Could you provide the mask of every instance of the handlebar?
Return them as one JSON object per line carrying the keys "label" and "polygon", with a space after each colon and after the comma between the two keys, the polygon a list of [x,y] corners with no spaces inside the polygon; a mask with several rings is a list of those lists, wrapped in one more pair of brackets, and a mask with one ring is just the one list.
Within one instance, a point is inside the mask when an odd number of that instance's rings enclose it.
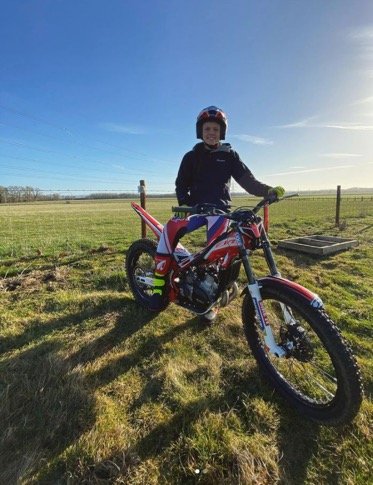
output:
{"label": "handlebar", "polygon": [[[226,218],[234,219],[230,213],[231,205],[222,205],[206,203],[198,204],[192,206],[172,206],[172,212],[175,212],[193,215],[222,215],[228,217]],[[252,213],[257,214],[262,207],[266,205],[270,205],[273,203],[282,201],[286,199],[299,196],[299,194],[295,193],[293,194],[286,195],[278,199],[275,194],[271,194],[267,196],[258,203],[254,208],[250,209]],[[247,211],[249,211],[247,207],[240,209]],[[237,211],[241,208],[235,210]]]}
{"label": "handlebar", "polygon": [[207,203],[203,203],[201,204],[197,204],[193,206],[172,206],[172,212],[176,212],[181,213],[193,215],[226,215],[230,211],[231,205],[222,205]]}
{"label": "handlebar", "polygon": [[273,203],[282,201],[286,199],[299,196],[299,194],[295,193],[296,194],[292,194],[286,195],[280,198],[277,198],[276,194],[270,194],[260,201],[252,210],[255,214],[264,206],[266,205],[270,205]]}

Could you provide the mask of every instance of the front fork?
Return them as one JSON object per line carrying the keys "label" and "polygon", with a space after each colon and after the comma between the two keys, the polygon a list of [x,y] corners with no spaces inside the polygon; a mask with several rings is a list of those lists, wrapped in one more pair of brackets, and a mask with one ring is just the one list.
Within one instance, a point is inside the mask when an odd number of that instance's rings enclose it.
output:
{"label": "front fork", "polygon": [[[266,233],[264,227],[262,228],[261,235],[262,245],[265,258],[268,266],[270,270],[270,274],[276,277],[280,277],[281,275],[277,268],[276,264],[274,260],[269,241]],[[286,325],[290,325],[294,323],[294,318],[284,303],[280,303]]]}
{"label": "front fork", "polygon": [[[237,225],[234,230],[241,257],[248,281],[247,287],[253,301],[263,334],[265,345],[268,351],[277,357],[286,357],[286,350],[276,344],[265,308],[261,294],[259,284],[254,275],[249,260],[249,251],[245,248],[243,239],[238,227]],[[280,276],[275,263],[266,234],[263,227],[262,232],[262,244],[266,260],[272,276]],[[287,324],[294,320],[293,319],[286,307],[287,306],[281,304],[285,320]]]}
{"label": "front fork", "polygon": [[275,341],[270,324],[263,302],[260,291],[259,285],[256,281],[256,283],[247,285],[249,291],[254,304],[257,315],[259,319],[260,324],[263,334],[265,345],[269,352],[277,357],[282,357],[286,356],[286,352],[283,347],[278,346]]}

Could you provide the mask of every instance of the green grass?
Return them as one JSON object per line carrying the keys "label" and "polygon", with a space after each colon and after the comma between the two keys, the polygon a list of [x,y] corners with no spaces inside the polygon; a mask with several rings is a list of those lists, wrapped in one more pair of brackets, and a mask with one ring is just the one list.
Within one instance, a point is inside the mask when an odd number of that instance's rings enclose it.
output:
{"label": "green grass", "polygon": [[[333,206],[322,200],[304,202],[293,200],[271,206],[270,233],[276,260],[283,275],[320,293],[328,311],[351,343],[362,370],[366,394],[362,409],[353,423],[341,429],[319,427],[303,419],[278,397],[262,378],[245,340],[240,318],[241,298],[222,310],[216,325],[206,328],[196,318],[174,304],[157,316],[143,310],[132,299],[123,268],[126,252],[131,242],[140,237],[140,220],[126,201],[51,203],[0,207],[1,236],[0,293],[0,374],[0,483],[9,484],[219,484],[369,484],[373,475],[373,405],[372,400],[373,350],[373,215],[368,208],[355,210],[353,216],[342,215],[343,225],[335,228]],[[275,243],[280,239],[315,233],[357,238],[360,246],[326,257],[316,257],[280,250]],[[148,210],[163,223],[169,218],[172,200],[148,200]],[[263,256],[255,252],[252,263],[259,276],[267,273]],[[203,237],[196,233],[183,239],[183,243],[198,247]]]}

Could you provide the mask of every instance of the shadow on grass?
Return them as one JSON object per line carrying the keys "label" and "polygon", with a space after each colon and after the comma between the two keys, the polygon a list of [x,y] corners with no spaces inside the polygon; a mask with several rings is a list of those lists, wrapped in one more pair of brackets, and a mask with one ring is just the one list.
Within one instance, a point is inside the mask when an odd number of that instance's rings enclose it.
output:
{"label": "shadow on grass", "polygon": [[[222,377],[225,384],[223,393],[218,395],[204,396],[181,406],[177,403],[167,402],[168,408],[174,411],[170,419],[155,426],[150,432],[138,439],[127,453],[131,456],[138,456],[140,461],[153,460],[177,444],[181,437],[187,437],[194,425],[206,412],[225,415],[234,410],[245,425],[249,434],[256,433],[256,427],[251,424],[247,407],[242,403],[242,395],[251,400],[258,397],[270,401],[275,400],[284,416],[279,429],[277,442],[282,465],[283,483],[292,484],[301,484],[306,477],[308,464],[318,447],[319,427],[305,421],[283,401],[273,394],[273,389],[266,383],[256,367],[248,372],[239,372],[233,367],[223,368]],[[163,349],[164,344],[171,342],[186,331],[201,332],[206,328],[198,324],[194,318],[180,325],[173,327],[166,333],[158,337],[149,337],[135,352],[110,362],[107,366],[90,377],[96,387],[104,386],[137,365],[141,366],[143,361],[150,357],[156,360]],[[162,379],[150,377],[144,386],[141,393],[128,409],[132,415],[145,404],[150,402],[159,403],[164,400]],[[196,484],[197,477],[188,472],[187,459],[182,465],[183,458],[179,457],[181,466],[177,471],[166,461],[160,463],[159,474],[169,483]],[[237,465],[233,456],[227,456],[221,459],[225,462],[226,470],[234,470]],[[197,483],[216,484],[216,477],[200,476]],[[119,457],[113,456],[106,459],[115,462]],[[267,429],[265,421],[262,422],[263,429]],[[304,436],[305,427],[308,435]]]}
{"label": "shadow on grass", "polygon": [[[16,483],[20,476],[30,476],[40,470],[47,463],[46,471],[38,483],[55,483],[65,477],[66,469],[63,452],[94,426],[96,420],[94,390],[110,383],[136,366],[142,367],[148,358],[155,360],[164,352],[164,345],[176,339],[184,332],[203,333],[206,329],[193,318],[171,328],[159,335],[148,334],[130,354],[113,359],[105,366],[85,377],[80,367],[99,358],[149,323],[155,315],[141,310],[133,300],[128,301],[123,309],[123,297],[111,302],[110,311],[120,307],[123,311],[115,315],[115,325],[105,334],[88,343],[68,358],[63,359],[59,354],[61,344],[51,339],[24,351],[2,363],[7,375],[2,389],[2,405],[0,413],[0,423],[3,439],[0,462],[0,483]],[[256,369],[239,373],[232,365],[223,369],[222,377],[225,384],[223,393],[194,400],[180,407],[175,403],[167,403],[174,413],[168,421],[157,425],[135,443],[130,453],[142,460],[155,459],[168,448],[176,445],[181,435],[187,436],[194,424],[207,412],[226,414],[234,410],[245,425],[248,433],[253,433],[247,408],[242,404],[242,394],[252,399],[259,397],[271,401],[272,389],[265,384]],[[289,409],[286,403],[274,396],[282,418],[276,443],[281,457],[281,483],[289,485],[306,483],[308,463],[318,450],[319,427],[306,421]],[[57,319],[45,327],[33,321],[34,331],[26,331],[23,335],[6,341],[6,347],[11,350],[73,323],[78,324],[93,316],[105,315],[108,311],[107,301],[67,318]],[[145,403],[152,401],[159,403],[163,388],[162,382],[150,375],[141,393],[128,411],[133,414]],[[160,475],[168,479],[168,483],[196,484],[196,477],[188,475],[186,466],[178,471],[177,477],[172,475],[172,470],[165,461],[160,466]],[[234,458],[228,456],[223,458],[228,469],[235,469]],[[197,483],[212,483],[207,477]],[[106,457],[115,462],[117,457]]]}
{"label": "shadow on grass", "polygon": [[43,271],[52,271],[57,267],[70,266],[74,266],[87,261],[87,255],[83,254],[78,255],[72,255],[69,257],[60,259],[59,257],[34,255],[25,256],[13,259],[6,260],[1,262],[1,266],[7,269],[5,270],[0,268],[0,277],[15,277],[28,274],[36,270]]}
{"label": "shadow on grass", "polygon": [[[109,364],[94,373],[90,374],[89,378],[92,382],[94,386],[99,387],[104,386],[114,380],[119,376],[127,372],[132,368],[136,366],[141,366],[146,359],[151,356],[154,361],[164,350],[164,345],[173,340],[186,331],[195,328],[194,320],[189,320],[182,324],[173,327],[167,332],[159,336],[149,335],[147,339],[133,352],[122,357],[110,360]],[[137,328],[142,326],[156,316],[148,312],[141,312],[139,316],[140,320],[135,324],[131,324]],[[84,355],[84,350],[79,354]]]}
{"label": "shadow on grass", "polygon": [[78,312],[74,313],[70,313],[66,316],[54,318],[48,322],[40,322],[40,320],[33,320],[28,323],[27,327],[23,333],[15,336],[3,337],[0,342],[0,355],[16,349],[19,350],[23,347],[66,327],[78,326],[88,319],[103,316],[110,311],[118,310],[119,312],[126,305],[134,300],[127,298],[109,297],[111,298],[103,298],[96,302],[90,300],[88,307],[86,302],[84,302],[85,307]]}
{"label": "shadow on grass", "polygon": [[[242,395],[250,401],[259,398],[276,402],[282,418],[275,444],[281,457],[280,466],[280,483],[288,485],[298,485],[307,483],[307,469],[318,448],[319,427],[314,425],[297,414],[280,398],[273,394],[272,390],[254,368],[247,376],[237,375],[233,378],[228,374],[224,394],[217,396],[205,397],[189,402],[185,406],[176,408],[174,414],[169,420],[154,427],[151,431],[136,442],[131,452],[136,451],[142,461],[155,459],[170,448],[175,447],[175,453],[179,453],[179,464],[177,468],[166,460],[160,464],[160,476],[167,483],[191,485],[196,483],[210,485],[217,483],[241,483],[236,475],[240,456],[228,449],[228,453],[217,458],[211,455],[211,470],[205,475],[195,476],[188,465],[192,455],[197,460],[199,455],[198,449],[184,449],[180,442],[188,441],[195,424],[208,413],[225,416],[234,411],[245,426],[247,435],[254,436],[258,431],[257,416],[251,423],[250,410],[243,404]],[[150,382],[133,406],[140,406],[147,401],[158,399],[161,390],[159,382]],[[265,422],[265,418],[261,417],[260,429],[262,433],[270,432],[270,424]],[[262,456],[263,464],[275,458]],[[225,448],[224,443],[220,443],[221,449]],[[245,478],[242,483],[248,483]]]}
{"label": "shadow on grass", "polygon": [[[77,441],[81,435],[93,427],[96,419],[94,395],[81,366],[105,354],[116,345],[129,337],[152,319],[153,315],[143,311],[136,314],[136,305],[132,300],[124,305],[123,298],[110,298],[109,302],[105,299],[72,315],[55,319],[47,325],[34,320],[23,334],[3,340],[1,346],[2,353],[17,350],[12,356],[3,359],[0,365],[2,380],[0,387],[0,429],[2,440],[0,447],[0,483],[15,484],[41,470],[45,463],[49,471],[37,483],[54,483],[56,475],[62,477],[66,470],[63,460],[58,458],[66,449]],[[116,309],[123,311],[115,313],[116,324],[110,331],[86,345],[78,352],[67,358],[63,356],[65,350],[63,341],[52,337],[53,333],[73,325],[77,326],[92,317],[96,319]],[[135,318],[127,321],[125,307],[131,306],[130,312]],[[33,344],[31,348],[21,349],[29,344]],[[43,343],[37,342],[44,337]]]}
{"label": "shadow on grass", "polygon": [[[127,356],[112,360],[103,368],[92,374],[88,378],[84,377],[82,384],[87,390],[87,400],[93,400],[94,389],[104,386],[130,370],[134,366],[139,366],[149,356],[156,358],[156,354],[162,352],[163,343],[171,341],[183,332],[192,327],[194,323],[190,322],[174,327],[168,332],[158,337],[149,336],[137,350]],[[74,354],[70,356],[66,363],[67,368],[78,369],[83,365],[103,355],[116,345],[129,337],[148,323],[154,318],[154,314],[140,310],[134,319],[129,322],[125,315],[119,315],[114,328],[103,336],[94,340]],[[69,446],[73,444],[84,430],[92,427],[95,423],[94,404],[90,406],[91,413],[87,415],[87,419],[84,423],[85,427],[78,428],[65,439],[64,443],[52,444],[48,458],[49,466],[39,483],[50,484],[66,475],[66,467],[63,458],[58,456]],[[146,397],[154,400],[154,395],[158,395],[158,386],[150,380],[143,394],[139,399],[139,407]],[[77,420],[81,413],[82,405],[71,408],[71,421]],[[60,433],[60,429],[52,425],[51,433]],[[99,474],[110,474],[110,470],[101,470],[98,465]],[[137,304],[132,301],[131,313],[136,310]],[[92,470],[87,470],[88,475],[92,475]],[[117,472],[117,466],[112,471]],[[93,478],[97,481],[98,475]],[[125,455],[127,460],[129,455]]]}
{"label": "shadow on grass", "polygon": [[95,417],[93,397],[84,385],[84,380],[80,371],[75,369],[59,355],[60,345],[55,341],[46,341],[2,362],[2,376],[0,418],[0,424],[2,440],[0,456],[0,483],[14,484],[21,483],[22,477],[29,476],[39,470],[43,462],[48,461],[63,451],[93,425]]}
{"label": "shadow on grass", "polygon": [[334,262],[333,260],[338,257],[339,253],[337,253],[326,255],[312,255],[288,249],[282,248],[276,248],[274,252],[275,256],[280,255],[287,257],[293,263],[295,267],[304,269],[311,268],[315,265],[322,263],[330,262],[333,266],[338,264],[338,262]]}
{"label": "shadow on grass", "polygon": [[[332,428],[325,428],[303,418],[299,415],[292,416],[291,410],[285,411],[282,416],[278,434],[278,445],[282,452],[281,466],[283,471],[281,485],[307,485],[311,482],[315,484],[317,479],[310,477],[308,465],[312,460],[314,469],[317,464],[321,454],[327,453],[331,459],[327,459],[327,466],[323,462],[322,473],[322,483],[333,485],[349,482],[343,472],[345,468],[351,468],[356,472],[355,478],[359,477],[356,483],[371,483],[364,480],[364,473],[370,474],[367,470],[355,463],[347,465],[346,454],[342,451],[346,446],[346,440],[359,441],[355,434],[359,435],[356,422],[342,427]],[[354,450],[352,455],[357,456]],[[357,473],[359,468],[362,474]]]}
{"label": "shadow on grass", "polygon": [[357,234],[360,234],[364,232],[368,231],[368,230],[373,228],[373,224],[369,225],[362,229],[358,231],[357,230]]}
{"label": "shadow on grass", "polygon": [[[267,401],[275,400],[281,414],[283,413],[282,423],[279,428],[277,443],[281,460],[281,479],[284,484],[300,484],[305,482],[309,462],[316,452],[318,447],[319,427],[303,419],[280,398],[275,395],[273,389],[269,386],[256,367],[249,371],[237,369],[230,365],[222,369],[222,379],[225,384],[223,393],[218,395],[205,396],[187,403],[183,406],[168,400],[167,407],[174,412],[170,419],[157,425],[148,433],[137,440],[126,453],[131,457],[138,457],[139,461],[153,460],[177,444],[181,437],[187,437],[194,425],[206,412],[224,415],[234,410],[245,425],[249,434],[255,433],[256,429],[251,422],[247,407],[243,403],[242,395],[249,399],[262,398]],[[90,376],[94,387],[104,386],[135,367],[140,366],[150,357],[156,361],[164,349],[164,345],[171,342],[185,332],[202,333],[206,330],[205,326],[198,323],[198,319],[192,318],[177,326],[173,327],[165,333],[157,337],[151,335],[133,352],[112,361],[106,366]],[[151,373],[140,394],[130,406],[128,412],[134,415],[144,404],[164,402],[163,383],[160,378],[154,378]],[[198,478],[187,471],[187,463],[182,464],[183,458],[179,457],[181,466],[177,471],[166,460],[159,463],[159,476],[164,478],[166,483],[194,484]],[[227,456],[223,458],[227,469],[236,469],[235,457]],[[215,484],[209,476],[204,477],[200,476],[197,483]],[[118,460],[118,456],[106,457],[109,462]],[[267,429],[267,424],[262,421],[263,430]],[[128,473],[121,468],[124,476]],[[304,436],[305,427],[308,435]]]}
{"label": "shadow on grass", "polygon": [[[310,462],[317,453],[319,446],[318,440],[320,435],[320,427],[299,415],[284,403],[283,409],[281,411],[281,420],[278,432],[277,442],[281,457],[280,465],[281,469],[281,484],[286,485],[301,485],[307,483],[307,472]],[[337,482],[327,481],[325,483],[335,483]]]}

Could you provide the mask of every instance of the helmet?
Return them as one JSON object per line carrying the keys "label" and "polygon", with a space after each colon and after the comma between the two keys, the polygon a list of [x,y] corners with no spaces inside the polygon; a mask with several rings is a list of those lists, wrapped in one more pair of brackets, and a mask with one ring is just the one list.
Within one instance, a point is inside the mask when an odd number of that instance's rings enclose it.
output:
{"label": "helmet", "polygon": [[220,134],[220,139],[224,141],[228,125],[228,121],[225,113],[219,108],[215,106],[209,106],[200,112],[197,118],[196,128],[197,138],[203,139],[202,134],[202,127],[205,121],[213,121],[219,123],[221,127]]}

